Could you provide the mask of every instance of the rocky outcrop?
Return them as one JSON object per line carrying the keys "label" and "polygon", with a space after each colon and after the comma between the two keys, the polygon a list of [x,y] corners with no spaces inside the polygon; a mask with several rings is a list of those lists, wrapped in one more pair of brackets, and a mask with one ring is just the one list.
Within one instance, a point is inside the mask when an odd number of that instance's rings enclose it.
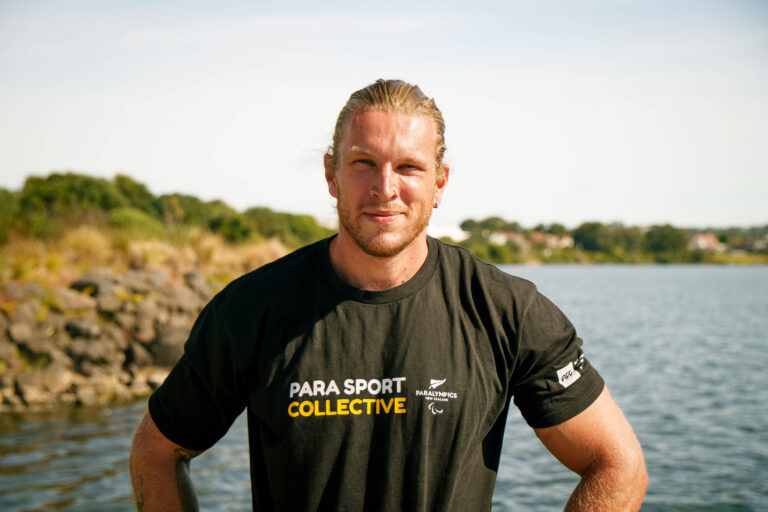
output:
{"label": "rocky outcrop", "polygon": [[212,286],[201,274],[193,272],[176,279],[167,271],[159,270],[148,272],[131,271],[118,275],[106,270],[84,276],[73,283],[70,288],[60,287],[43,288],[29,283],[8,283],[0,287],[0,411],[39,409],[63,404],[86,405],[101,405],[130,400],[147,395],[158,386],[181,355],[189,331],[199,312],[213,294]]}

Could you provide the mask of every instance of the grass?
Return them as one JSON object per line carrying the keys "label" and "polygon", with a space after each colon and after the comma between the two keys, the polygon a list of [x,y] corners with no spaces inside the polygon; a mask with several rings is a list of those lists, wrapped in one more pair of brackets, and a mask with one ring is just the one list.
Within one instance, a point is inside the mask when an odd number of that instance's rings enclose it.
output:
{"label": "grass", "polygon": [[65,286],[84,274],[97,269],[109,269],[119,274],[129,269],[144,270],[163,268],[168,269],[172,276],[179,278],[186,272],[197,271],[223,284],[244,273],[254,269],[287,253],[288,249],[279,241],[274,239],[257,239],[250,242],[238,244],[227,243],[221,236],[196,228],[179,230],[162,239],[153,237],[129,236],[126,232],[90,226],[79,226],[67,230],[58,238],[48,241],[30,237],[13,237],[0,247],[0,283],[11,281],[31,282],[44,286],[61,285]]}

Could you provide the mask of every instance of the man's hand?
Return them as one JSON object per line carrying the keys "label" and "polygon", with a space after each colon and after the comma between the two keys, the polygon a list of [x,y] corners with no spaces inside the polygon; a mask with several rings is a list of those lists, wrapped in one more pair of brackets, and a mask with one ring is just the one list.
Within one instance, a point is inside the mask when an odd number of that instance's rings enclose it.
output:
{"label": "man's hand", "polygon": [[140,512],[163,511],[195,511],[199,509],[194,489],[189,474],[189,460],[202,452],[183,448],[169,440],[161,433],[148,413],[146,413],[134,435],[130,459],[130,472],[137,508]]}
{"label": "man's hand", "polygon": [[579,474],[582,478],[566,505],[565,511],[635,511],[639,509],[647,487],[647,475],[641,447],[630,425],[606,388],[596,401],[580,414],[559,425],[541,429],[534,429],[538,437],[553,455],[568,468]]}

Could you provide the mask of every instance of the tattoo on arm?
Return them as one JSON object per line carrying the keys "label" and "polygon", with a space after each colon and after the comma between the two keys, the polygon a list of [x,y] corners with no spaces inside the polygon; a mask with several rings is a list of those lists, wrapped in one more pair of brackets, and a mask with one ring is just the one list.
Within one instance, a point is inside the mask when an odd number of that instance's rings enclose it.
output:
{"label": "tattoo on arm", "polygon": [[143,512],[144,508],[144,501],[145,503],[143,487],[144,480],[143,476],[140,476],[137,500],[136,504],[138,512]]}

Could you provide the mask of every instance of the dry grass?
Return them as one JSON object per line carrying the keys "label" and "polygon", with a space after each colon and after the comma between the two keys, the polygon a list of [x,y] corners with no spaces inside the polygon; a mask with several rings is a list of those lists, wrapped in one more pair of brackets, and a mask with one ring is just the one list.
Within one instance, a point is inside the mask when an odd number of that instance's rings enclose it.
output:
{"label": "dry grass", "polygon": [[45,286],[69,284],[80,276],[96,268],[109,268],[118,273],[130,269],[140,269],[167,268],[174,275],[179,276],[189,271],[196,270],[224,284],[237,276],[256,268],[287,253],[286,247],[280,242],[272,239],[237,245],[227,244],[221,237],[199,229],[194,229],[170,241],[154,239],[140,239],[130,240],[107,231],[88,226],[81,226],[67,231],[61,238],[48,242],[33,238],[14,238],[0,248],[0,283],[10,281],[23,281],[36,283]]}

